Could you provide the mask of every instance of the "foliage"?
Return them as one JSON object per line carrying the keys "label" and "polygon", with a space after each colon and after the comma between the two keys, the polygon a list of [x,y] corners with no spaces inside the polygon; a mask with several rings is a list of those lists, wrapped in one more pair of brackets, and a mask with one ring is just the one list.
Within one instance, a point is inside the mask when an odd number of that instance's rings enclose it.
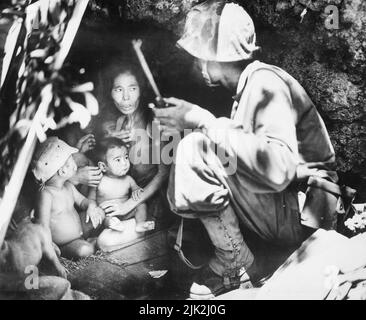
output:
{"label": "foliage", "polygon": [[[77,85],[73,79],[74,75],[64,68],[59,70],[57,66],[57,60],[68,23],[73,13],[75,5],[75,0],[55,0],[53,1],[42,1],[38,11],[38,17],[36,22],[29,21],[26,17],[23,21],[26,37],[18,39],[23,59],[19,69],[16,87],[16,108],[9,119],[10,131],[0,140],[0,175],[1,191],[5,187],[11,175],[12,170],[22,145],[31,126],[35,127],[38,138],[42,141],[46,138],[45,132],[49,129],[55,130],[64,126],[69,123],[79,122],[82,128],[86,127],[92,115],[98,114],[98,104],[94,96],[89,92],[93,90],[93,83]],[[25,1],[22,5],[17,4],[7,9],[7,13],[12,12],[14,17],[25,16],[25,8],[29,1]],[[34,117],[41,104],[47,104],[48,111],[47,116],[33,122]],[[83,106],[81,102],[85,104],[87,108]]]}

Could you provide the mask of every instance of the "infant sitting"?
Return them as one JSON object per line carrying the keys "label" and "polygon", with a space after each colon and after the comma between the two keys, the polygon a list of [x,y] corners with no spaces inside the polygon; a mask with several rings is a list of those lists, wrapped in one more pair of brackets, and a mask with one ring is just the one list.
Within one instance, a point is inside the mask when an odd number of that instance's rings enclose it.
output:
{"label": "infant sitting", "polygon": [[[89,198],[95,200],[99,206],[111,200],[117,200],[120,204],[132,198],[135,202],[139,200],[143,191],[136,183],[134,179],[127,174],[130,168],[130,163],[128,153],[128,149],[120,139],[114,138],[106,138],[99,142],[97,147],[94,152],[99,167],[103,171],[103,176],[97,188],[93,188],[89,194]],[[154,229],[155,225],[154,221],[147,221],[147,212],[146,203],[141,203],[135,209],[123,216],[123,220],[134,218],[135,222],[134,226],[137,233],[142,233]],[[103,206],[106,211],[106,217],[103,224],[110,229],[120,232],[124,232],[124,227],[130,223],[123,223],[119,218],[108,214],[108,210]],[[116,235],[116,244],[120,242],[118,233]],[[109,251],[108,248],[101,248],[105,251]]]}

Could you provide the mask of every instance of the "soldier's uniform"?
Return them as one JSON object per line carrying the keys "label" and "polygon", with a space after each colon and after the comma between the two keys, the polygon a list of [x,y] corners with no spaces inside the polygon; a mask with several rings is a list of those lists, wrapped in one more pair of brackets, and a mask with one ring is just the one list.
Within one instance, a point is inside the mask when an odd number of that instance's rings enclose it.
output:
{"label": "soldier's uniform", "polygon": [[[168,198],[173,211],[186,218],[199,218],[206,228],[216,251],[208,266],[216,273],[223,277],[223,283],[228,287],[237,284],[236,280],[240,275],[240,268],[248,269],[253,261],[253,255],[245,243],[239,228],[239,220],[249,229],[265,240],[292,245],[300,244],[304,239],[303,228],[301,224],[297,193],[293,182],[300,178],[318,175],[334,181],[336,176],[330,169],[335,156],[325,125],[305,91],[297,81],[280,68],[255,61],[245,67],[240,77],[230,119],[223,118],[207,121],[203,118],[200,125],[201,132],[192,133],[183,139],[178,146],[175,163],[171,171]],[[221,62],[231,62],[250,59],[256,49],[254,25],[247,13],[239,5],[208,1],[194,8],[188,16],[185,36],[177,43],[196,58]]]}

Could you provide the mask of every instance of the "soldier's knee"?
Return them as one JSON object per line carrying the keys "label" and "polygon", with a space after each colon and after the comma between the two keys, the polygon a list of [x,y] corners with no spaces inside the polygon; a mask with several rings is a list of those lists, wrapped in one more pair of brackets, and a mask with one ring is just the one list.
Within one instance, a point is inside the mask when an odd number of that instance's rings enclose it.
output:
{"label": "soldier's knee", "polygon": [[187,149],[190,150],[192,150],[192,148],[200,147],[205,144],[209,140],[206,135],[205,135],[201,132],[193,132],[189,134],[182,139],[177,147],[183,149],[183,151]]}
{"label": "soldier's knee", "polygon": [[199,132],[193,132],[188,135],[182,139],[178,146],[176,162],[179,166],[181,164],[190,166],[195,167],[203,161],[201,161],[205,156],[210,144],[210,140],[203,133]]}

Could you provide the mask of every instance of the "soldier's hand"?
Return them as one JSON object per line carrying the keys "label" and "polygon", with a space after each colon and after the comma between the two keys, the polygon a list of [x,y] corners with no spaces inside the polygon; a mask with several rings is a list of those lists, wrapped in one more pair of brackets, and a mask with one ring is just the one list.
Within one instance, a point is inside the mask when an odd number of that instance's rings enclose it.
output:
{"label": "soldier's hand", "polygon": [[155,116],[155,120],[159,122],[161,131],[166,133],[169,132],[181,132],[185,129],[193,129],[197,128],[200,122],[200,116],[202,108],[197,105],[191,103],[184,100],[179,99],[175,98],[164,98],[164,100],[169,106],[165,108],[156,108],[154,104],[149,104],[149,106],[153,111]]}

